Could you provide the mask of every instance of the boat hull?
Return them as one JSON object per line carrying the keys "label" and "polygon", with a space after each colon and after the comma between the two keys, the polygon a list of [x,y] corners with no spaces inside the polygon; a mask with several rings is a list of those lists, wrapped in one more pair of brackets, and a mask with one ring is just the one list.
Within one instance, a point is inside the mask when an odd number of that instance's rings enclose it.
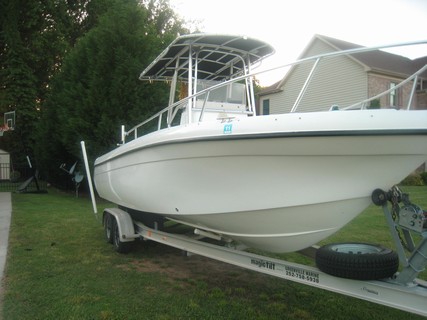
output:
{"label": "boat hull", "polygon": [[[415,118],[408,113],[359,111],[295,115],[285,115],[253,118],[232,123],[231,130],[223,123],[198,124],[159,132],[136,140],[125,148],[120,148],[96,161],[94,178],[97,190],[102,197],[118,204],[132,209],[159,214],[199,228],[220,234],[250,246],[274,252],[292,252],[311,246],[339,230],[369,205],[372,191],[377,188],[387,189],[400,181],[427,159],[427,112],[418,112]],[[362,127],[354,122],[347,120],[349,115],[371,121],[371,127]],[[316,131],[303,129],[316,120],[321,123],[312,126]],[[329,121],[335,121],[336,130],[330,131]],[[293,124],[297,118],[300,122],[299,129]],[[387,130],[388,126],[395,128],[398,122],[400,129]],[[385,124],[380,116],[388,118]]]}

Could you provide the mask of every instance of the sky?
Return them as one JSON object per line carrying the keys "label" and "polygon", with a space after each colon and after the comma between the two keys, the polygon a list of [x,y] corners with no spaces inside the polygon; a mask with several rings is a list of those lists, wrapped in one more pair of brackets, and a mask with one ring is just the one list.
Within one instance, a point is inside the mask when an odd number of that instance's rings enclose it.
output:
{"label": "sky", "polygon": [[[276,49],[275,55],[267,59],[263,64],[263,68],[270,68],[276,65],[282,65],[296,60],[315,34],[319,34],[365,46],[372,46],[413,41],[427,40],[427,0],[286,0],[170,0],[171,5],[175,12],[186,20],[195,21],[201,32],[244,35],[266,41]],[[391,52],[413,58],[427,55],[427,44],[410,50],[402,48]],[[264,85],[279,79],[264,79]]]}

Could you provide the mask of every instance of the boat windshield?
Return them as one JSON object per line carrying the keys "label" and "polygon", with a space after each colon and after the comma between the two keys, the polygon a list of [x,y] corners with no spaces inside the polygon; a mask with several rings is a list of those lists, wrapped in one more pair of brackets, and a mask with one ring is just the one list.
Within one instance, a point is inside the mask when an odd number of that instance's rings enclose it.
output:
{"label": "boat windshield", "polygon": [[[202,100],[204,101],[207,96],[207,101],[212,102],[216,102],[237,104],[244,105],[246,104],[245,93],[246,93],[244,84],[235,82],[237,83],[231,83],[225,86],[222,86],[209,92],[209,95],[205,94],[198,96],[196,100]],[[197,84],[197,92],[207,89],[215,85],[217,85],[222,82],[218,81],[199,80]]]}

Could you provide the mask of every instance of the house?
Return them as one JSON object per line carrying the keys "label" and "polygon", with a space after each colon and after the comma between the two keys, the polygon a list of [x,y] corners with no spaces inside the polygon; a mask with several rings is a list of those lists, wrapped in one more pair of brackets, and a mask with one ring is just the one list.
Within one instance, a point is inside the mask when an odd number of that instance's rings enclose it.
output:
{"label": "house", "polygon": [[0,149],[0,180],[9,180],[10,178],[10,155],[9,153],[5,151]]}
{"label": "house", "polygon": [[[393,87],[427,63],[427,57],[412,60],[408,58],[383,51],[376,50],[371,52],[346,55],[333,58],[321,59],[317,66],[306,91],[299,103],[295,111],[300,112],[327,111],[333,106],[345,107],[374,96]],[[315,62],[311,62],[292,66],[283,79],[259,92],[259,114],[263,115],[268,114],[289,113],[294,107],[301,89]],[[299,59],[330,52],[359,48],[363,46],[321,35],[315,35],[302,53]],[[407,108],[413,86],[413,81],[395,90],[392,90],[389,94],[371,102],[367,107],[374,108]],[[416,93],[409,104],[411,109],[427,109],[427,71],[418,78]]]}

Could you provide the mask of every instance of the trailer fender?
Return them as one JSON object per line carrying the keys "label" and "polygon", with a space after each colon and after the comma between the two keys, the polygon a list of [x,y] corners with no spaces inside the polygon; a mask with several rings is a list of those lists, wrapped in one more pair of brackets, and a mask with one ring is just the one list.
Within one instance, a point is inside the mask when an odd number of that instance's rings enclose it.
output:
{"label": "trailer fender", "polygon": [[129,242],[134,241],[137,236],[135,232],[134,225],[131,216],[126,212],[118,208],[108,208],[104,210],[103,217],[103,221],[106,221],[105,216],[107,213],[114,217],[118,225],[119,232],[120,236],[120,242]]}

